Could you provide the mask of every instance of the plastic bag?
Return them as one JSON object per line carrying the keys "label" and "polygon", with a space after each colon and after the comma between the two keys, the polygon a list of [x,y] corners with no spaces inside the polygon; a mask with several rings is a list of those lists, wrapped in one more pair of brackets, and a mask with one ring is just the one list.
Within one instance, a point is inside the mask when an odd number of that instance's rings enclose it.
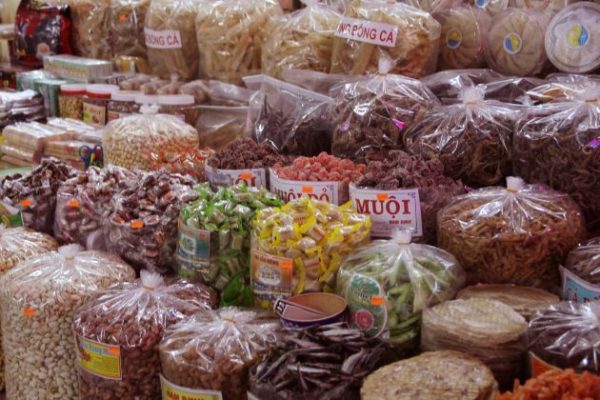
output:
{"label": "plastic bag", "polygon": [[279,79],[283,78],[283,70],[292,68],[296,69],[311,70],[322,72],[329,72],[331,65],[331,60],[334,35],[338,26],[341,16],[334,8],[312,1],[304,0],[307,7],[285,17],[274,19],[268,26],[269,35],[267,36],[262,48],[262,73]]}
{"label": "plastic bag", "polygon": [[572,0],[511,0],[512,6],[517,8],[530,9],[544,12],[550,15],[554,15],[562,9],[566,7],[570,4],[576,1]]}
{"label": "plastic bag", "polygon": [[252,291],[249,285],[250,273],[250,235],[252,228],[252,221],[257,211],[269,207],[282,206],[281,200],[263,188],[259,189],[242,184],[219,189],[217,193],[212,193],[207,185],[196,189],[200,195],[199,199],[181,207],[176,255],[179,275],[190,280],[203,282],[221,292],[221,306],[236,305],[252,306]]}
{"label": "plastic bag", "polygon": [[462,5],[463,0],[404,0],[400,2],[402,2],[409,5],[427,12],[433,15],[437,19],[443,16],[453,9],[458,7]]}
{"label": "plastic bag", "polygon": [[120,167],[110,166],[105,169],[100,169],[96,167],[90,167],[84,172],[80,172],[74,177],[64,182],[60,187],[57,194],[57,202],[54,226],[54,236],[62,243],[78,243],[89,250],[105,250],[106,247],[102,229],[102,225],[110,210],[109,205],[114,196],[118,195],[121,190],[133,186],[139,178],[137,174]]}
{"label": "plastic bag", "polygon": [[3,139],[3,144],[11,145],[15,148],[32,154],[34,162],[39,163],[44,153],[45,148],[48,142],[56,140],[65,140],[72,139],[73,134],[63,129],[52,126],[41,124],[37,122],[29,122],[25,123],[18,123],[5,127],[2,132]]}
{"label": "plastic bag", "polygon": [[[217,296],[210,288],[200,285],[194,285],[183,280],[167,279],[147,271],[141,271],[141,278],[133,282],[115,286],[96,295],[76,311],[73,320],[73,330],[78,351],[77,358],[79,381],[79,398],[92,399],[105,398],[127,400],[160,398],[160,363],[158,346],[167,328],[201,311],[209,310],[217,305]],[[112,365],[107,362],[103,365],[96,362],[96,353],[106,354],[106,358],[111,357]],[[106,363],[112,367],[106,369]]]}
{"label": "plastic bag", "polygon": [[326,73],[316,71],[295,69],[290,68],[282,70],[282,80],[311,91],[326,95],[333,96],[336,92],[331,90],[342,83],[355,82],[368,77],[364,76]]}
{"label": "plastic bag", "polygon": [[592,87],[600,87],[600,76],[588,74],[584,75],[561,73],[547,75],[546,81],[535,87],[528,90],[526,94],[530,99],[532,104],[536,104],[554,102],[562,102],[577,99],[584,93],[592,89]]}
{"label": "plastic bag", "polygon": [[510,5],[510,0],[473,0],[473,5],[487,12],[489,15],[494,16],[506,10]]}
{"label": "plastic bag", "polygon": [[73,20],[73,41],[75,50],[77,54],[83,57],[94,59],[110,60],[113,56],[110,39],[111,10],[110,6],[111,0],[68,0]]}
{"label": "plastic bag", "polygon": [[577,371],[588,371],[596,374],[600,374],[600,322],[598,318],[600,314],[600,303],[594,302],[583,304],[572,302],[561,302],[536,315],[530,323],[529,328],[530,355],[532,363],[541,361],[549,366],[562,369],[571,368]]}
{"label": "plastic bag", "polygon": [[201,148],[206,147],[219,151],[232,142],[243,137],[246,131],[247,119],[249,108],[245,107],[209,106],[198,106],[199,116],[196,123],[196,128],[198,132],[200,145]]}
{"label": "plastic bag", "polygon": [[265,29],[269,20],[281,14],[282,10],[276,0],[218,0],[205,3],[199,10],[196,22],[197,39],[200,56],[200,74],[205,77],[231,83],[240,84],[242,77],[259,73],[261,69],[261,49],[266,36],[272,34]]}
{"label": "plastic bag", "polygon": [[206,180],[206,161],[216,153],[211,148],[206,148],[202,150],[200,149],[189,150],[186,152],[177,152],[161,151],[149,155],[150,166],[150,170],[155,170],[162,169],[172,174],[180,174],[190,176],[200,183]]}
{"label": "plastic bag", "polygon": [[4,224],[0,224],[0,273],[3,273],[11,269],[20,262],[47,252],[56,250],[58,247],[56,240],[49,235],[33,231],[27,228],[21,227],[6,228]]}
{"label": "plastic bag", "polygon": [[[386,2],[375,0],[354,0],[348,7],[342,19],[334,41],[331,73],[363,74],[367,72],[376,73],[381,59],[385,59],[392,63],[390,73],[403,75],[414,78],[419,78],[435,71],[437,60],[441,26],[429,13],[401,3]],[[376,32],[372,29],[358,29],[356,23],[369,28],[377,28],[378,24],[386,24],[385,28],[381,27],[380,37],[385,36],[386,40],[382,42],[366,37],[367,32]],[[397,36],[389,33],[387,29],[397,28]],[[358,34],[352,34],[354,27]]]}
{"label": "plastic bag", "polygon": [[147,59],[147,52],[145,42],[144,27],[145,19],[151,0],[111,0],[110,4],[111,10],[110,21],[109,25],[110,41],[112,53],[116,56],[138,57],[142,59]]}
{"label": "plastic bag", "polygon": [[490,67],[506,75],[527,76],[534,76],[542,72],[544,68],[548,66],[548,61],[544,47],[544,39],[549,20],[549,15],[533,10],[513,9],[511,8],[494,17],[492,24],[487,37],[487,44],[486,61]]}
{"label": "plastic bag", "polygon": [[72,25],[67,6],[63,5],[39,3],[32,0],[22,0],[17,10],[15,21],[15,49],[16,61],[20,64],[38,68],[43,65],[43,57],[52,54],[72,54],[71,33]]}
{"label": "plastic bag", "polygon": [[285,154],[313,156],[325,151],[330,153],[331,145],[331,121],[329,115],[329,108],[334,100],[330,97],[306,90],[288,83],[264,76],[260,90],[260,95],[256,97],[256,107],[260,109],[254,126],[254,136],[258,143],[267,143]]}
{"label": "plastic bag", "polygon": [[509,177],[507,188],[496,187],[480,189],[458,197],[449,205],[442,209],[438,215],[438,245],[455,255],[467,273],[468,283],[511,283],[527,286],[541,286],[554,290],[558,285],[558,267],[572,248],[585,238],[586,232],[583,218],[580,209],[570,197],[539,185],[525,185],[521,179]]}
{"label": "plastic bag", "polygon": [[444,104],[457,102],[458,94],[466,87],[473,86],[494,81],[498,79],[504,78],[504,76],[490,69],[467,69],[463,70],[452,70],[440,71],[422,78],[421,82],[437,96]]}
{"label": "plastic bag", "polygon": [[76,353],[73,343],[72,323],[74,310],[85,302],[95,293],[116,283],[131,281],[135,278],[135,271],[116,256],[99,252],[81,252],[78,245],[63,246],[56,252],[49,252],[23,262],[0,278],[0,301],[2,312],[2,329],[6,368],[6,395],[12,399],[41,399],[54,400],[75,399],[78,392],[77,379]]}
{"label": "plastic bag", "polygon": [[375,241],[357,250],[343,260],[338,273],[336,292],[346,299],[354,326],[363,330],[370,336],[380,336],[396,346],[410,349],[418,344],[422,310],[433,305],[452,299],[465,281],[464,272],[454,257],[445,251],[431,246],[411,243],[411,234],[407,231],[399,231],[391,241]]}
{"label": "plastic bag", "polygon": [[429,112],[425,117],[408,129],[404,137],[404,144],[409,152],[420,155],[428,159],[439,158],[444,165],[445,174],[453,178],[463,180],[467,185],[486,186],[500,183],[510,170],[511,164],[511,139],[514,123],[520,109],[516,106],[491,100],[484,100],[485,87],[478,86],[464,89],[460,96],[461,103],[441,106]]}
{"label": "plastic bag", "polygon": [[173,74],[182,80],[190,80],[196,77],[198,73],[199,52],[196,37],[195,20],[200,8],[209,6],[200,0],[152,0],[147,12],[144,26],[145,42],[147,49],[148,60],[154,74],[164,79],[170,79]]}
{"label": "plastic bag", "polygon": [[574,95],[572,100],[546,104],[531,108],[518,121],[513,139],[513,166],[514,172],[528,181],[545,183],[555,189],[568,194],[582,207],[589,227],[593,229],[600,226],[600,137],[598,133],[600,128],[600,85],[596,85]]}
{"label": "plastic bag", "polygon": [[579,244],[578,246],[569,252],[564,265],[566,269],[561,269],[563,280],[563,298],[569,300],[580,302],[584,302],[596,300],[600,294],[600,237],[595,237]]}
{"label": "plastic bag", "polygon": [[[432,108],[440,104],[437,98],[419,81],[401,76],[389,74],[379,74],[358,82],[345,84],[339,88],[331,89],[338,92],[332,112],[333,121],[332,154],[342,158],[348,158],[358,161],[362,161],[369,150],[380,150],[400,148],[402,144],[402,136],[415,122],[419,120]],[[388,69],[383,66],[380,72],[384,73]]]}
{"label": "plastic bag", "polygon": [[218,310],[198,313],[187,320],[169,328],[159,347],[163,376],[163,388],[178,385],[188,389],[209,390],[226,400],[245,400],[248,387],[248,376],[250,368],[261,361],[279,341],[280,322],[268,313],[246,309],[230,308],[223,308]]}
{"label": "plastic bag", "polygon": [[439,65],[439,70],[471,68],[483,67],[486,63],[484,58],[487,42],[487,38],[491,24],[491,19],[488,14],[481,10],[472,6],[464,6],[451,9],[443,14],[440,18],[441,26],[441,34],[442,42],[440,46]]}
{"label": "plastic bag", "polygon": [[105,129],[102,142],[105,164],[112,164],[131,169],[136,168],[149,171],[152,166],[150,155],[162,152],[185,153],[192,149],[199,149],[199,141],[196,129],[174,116],[159,114],[145,113],[144,109],[141,114],[128,116],[110,122]]}

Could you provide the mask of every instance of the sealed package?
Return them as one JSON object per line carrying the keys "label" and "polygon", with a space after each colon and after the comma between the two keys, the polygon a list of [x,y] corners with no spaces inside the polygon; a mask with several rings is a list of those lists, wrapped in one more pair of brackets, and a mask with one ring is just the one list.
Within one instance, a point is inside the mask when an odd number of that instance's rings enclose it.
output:
{"label": "sealed package", "polygon": [[111,44],[109,40],[109,26],[111,21],[110,6],[111,0],[68,0],[73,20],[73,38],[75,50],[77,54],[83,57],[94,59],[110,60],[112,56]]}

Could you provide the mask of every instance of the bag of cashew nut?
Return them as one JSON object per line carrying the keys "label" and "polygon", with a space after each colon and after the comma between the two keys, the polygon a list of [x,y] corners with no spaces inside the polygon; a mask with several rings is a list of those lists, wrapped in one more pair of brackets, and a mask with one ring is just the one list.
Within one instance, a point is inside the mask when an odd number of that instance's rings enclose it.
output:
{"label": "bag of cashew nut", "polygon": [[117,400],[160,399],[161,395],[159,374],[160,368],[158,346],[166,329],[171,325],[179,322],[192,315],[216,307],[218,301],[216,292],[205,286],[173,278],[168,280],[155,273],[143,270],[140,274],[141,278],[132,283],[125,283],[111,288],[99,294],[76,311],[74,316],[73,329],[77,346],[77,362],[79,374],[79,399],[112,399]]}
{"label": "bag of cashew nut", "polygon": [[73,311],[88,300],[93,294],[114,284],[135,279],[135,271],[118,257],[106,253],[82,250],[79,245],[69,245],[22,262],[0,278],[0,301],[3,341],[6,365],[6,398],[18,400],[71,400],[77,398],[76,352],[72,340]]}
{"label": "bag of cashew nut", "polygon": [[183,394],[211,394],[213,398],[220,398],[228,400],[245,400],[248,387],[248,373],[250,368],[263,360],[278,342],[280,327],[279,321],[268,312],[228,307],[213,311],[209,311],[196,314],[187,320],[177,324],[168,329],[159,347],[162,370],[161,383],[164,392],[175,388]]}

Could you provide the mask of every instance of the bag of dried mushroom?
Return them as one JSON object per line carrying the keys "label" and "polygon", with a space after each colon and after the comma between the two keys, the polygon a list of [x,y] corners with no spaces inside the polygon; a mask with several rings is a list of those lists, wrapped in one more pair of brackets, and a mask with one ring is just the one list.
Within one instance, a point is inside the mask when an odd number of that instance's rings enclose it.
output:
{"label": "bag of dried mushroom", "polygon": [[76,54],[80,55],[87,58],[108,60],[112,58],[112,53],[111,44],[109,40],[110,34],[111,15],[110,0],[68,0],[71,12],[73,23],[73,41]]}
{"label": "bag of dried mushroom", "polygon": [[346,9],[336,32],[333,48],[331,73],[361,74],[368,72],[377,72],[380,59],[387,59],[393,62],[391,73],[418,78],[435,71],[437,61],[441,26],[429,13],[405,4],[375,0],[354,0]]}
{"label": "bag of dried mushroom", "polygon": [[109,38],[112,51],[115,56],[124,56],[139,57],[146,60],[147,54],[145,42],[144,28],[145,18],[150,4],[150,0],[111,0],[110,4],[111,10],[111,16],[109,26],[110,37]]}
{"label": "bag of dried mushroom", "polygon": [[33,399],[57,400],[74,399],[78,397],[76,354],[73,344],[72,322],[74,310],[88,300],[93,294],[114,284],[135,279],[135,271],[116,256],[100,252],[84,251],[77,245],[69,245],[24,261],[0,278],[0,304],[2,312],[2,329],[6,368],[6,397],[12,399]]}
{"label": "bag of dried mushroom", "polygon": [[282,70],[290,68],[323,72],[328,72],[331,67],[331,60],[334,35],[339,23],[341,16],[335,9],[319,3],[315,0],[302,0],[308,6],[288,16],[273,19],[268,28],[269,34],[266,38],[262,48],[262,69],[263,73],[282,80]]}
{"label": "bag of dried mushroom", "polygon": [[258,74],[261,69],[261,48],[267,33],[271,35],[265,28],[270,20],[283,12],[276,0],[216,0],[200,7],[196,21],[196,28],[197,40],[200,57],[200,74],[204,77],[239,84],[243,76]]}
{"label": "bag of dried mushroom", "polygon": [[169,80],[173,74],[182,80],[192,80],[198,75],[198,46],[196,40],[195,20],[200,8],[208,6],[200,0],[151,0],[149,9],[146,14],[144,29],[148,60],[154,74]]}
{"label": "bag of dried mushroom", "polygon": [[[172,278],[168,279],[147,271],[141,271],[141,279],[115,286],[96,295],[75,312],[72,325],[77,347],[77,360],[79,376],[79,395],[81,399],[115,399],[124,400],[147,399],[160,399],[160,365],[158,345],[168,327],[183,320],[196,313],[214,308],[218,303],[217,295],[212,289],[200,284],[192,284],[183,280]],[[90,351],[90,347],[104,352],[112,360],[102,365],[94,362],[94,353]]]}

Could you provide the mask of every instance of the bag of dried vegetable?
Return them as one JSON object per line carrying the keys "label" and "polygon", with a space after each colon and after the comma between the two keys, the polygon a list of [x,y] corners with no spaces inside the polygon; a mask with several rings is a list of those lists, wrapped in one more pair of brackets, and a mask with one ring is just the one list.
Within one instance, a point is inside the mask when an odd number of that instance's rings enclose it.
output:
{"label": "bag of dried vegetable", "polygon": [[540,185],[527,185],[519,178],[508,177],[507,188],[499,187],[483,188],[455,198],[453,202],[441,210],[438,215],[438,245],[456,256],[467,273],[468,283],[510,283],[527,286],[540,286],[555,290],[559,283],[559,266],[570,250],[586,237],[586,230],[580,208],[569,196]]}
{"label": "bag of dried vegetable", "polygon": [[270,20],[279,16],[283,12],[278,2],[274,0],[216,0],[203,5],[198,11],[196,22],[197,41],[200,57],[200,74],[205,77],[222,81],[239,84],[244,76],[260,73],[261,67],[261,50],[265,37],[274,34],[266,29]]}
{"label": "bag of dried vegetable", "polygon": [[308,156],[315,156],[322,152],[331,152],[331,120],[329,114],[329,109],[333,101],[331,98],[267,76],[263,76],[258,96],[254,97],[251,106],[259,110],[254,125],[254,136],[258,143],[266,143],[285,154]]}
{"label": "bag of dried vegetable", "polygon": [[441,106],[432,110],[422,119],[409,128],[404,137],[404,144],[409,152],[430,159],[438,158],[444,165],[445,174],[473,186],[486,186],[499,184],[510,171],[512,150],[511,143],[514,124],[520,110],[518,106],[491,100],[485,100],[485,86],[467,87],[459,94],[460,103]]}
{"label": "bag of dried vegetable", "polygon": [[437,61],[441,26],[429,13],[405,4],[378,0],[355,0],[348,5],[337,29],[333,45],[332,64],[331,72],[352,74],[377,73],[380,60],[385,59],[392,63],[391,73],[403,75],[414,78],[419,78],[435,71]]}
{"label": "bag of dried vegetable", "polygon": [[207,184],[194,189],[199,193],[199,199],[183,206],[181,210],[178,229],[178,241],[176,253],[179,275],[193,281],[200,281],[218,290],[221,294],[221,306],[238,305],[252,306],[252,290],[249,285],[250,273],[250,236],[252,228],[252,221],[257,211],[269,207],[281,206],[282,202],[274,195],[263,188],[259,189],[241,183],[234,186],[220,188],[216,193],[211,192]]}
{"label": "bag of dried vegetable", "polygon": [[76,399],[78,395],[76,353],[73,343],[72,323],[74,310],[83,304],[97,292],[117,283],[132,281],[136,278],[134,270],[119,258],[111,254],[92,251],[82,251],[78,245],[69,245],[24,261],[0,278],[0,304],[2,312],[2,329],[6,368],[6,396],[11,399],[40,399],[53,400]]}
{"label": "bag of dried vegetable", "polygon": [[210,7],[201,0],[151,0],[149,9],[146,14],[144,29],[148,60],[154,74],[164,79],[169,79],[174,75],[185,81],[193,79],[198,75],[198,67],[199,57],[196,36],[195,20],[199,10],[203,7]]}
{"label": "bag of dried vegetable", "polygon": [[158,346],[167,328],[199,312],[208,310],[217,306],[217,296],[212,290],[205,286],[176,279],[167,279],[147,271],[141,271],[140,278],[134,282],[117,285],[97,294],[75,312],[72,325],[74,337],[77,347],[77,361],[79,381],[79,395],[81,399],[115,399],[124,400],[147,399],[160,399],[160,363]]}
{"label": "bag of dried vegetable", "polygon": [[530,108],[519,119],[513,140],[513,172],[530,182],[541,182],[570,195],[581,206],[589,226],[592,230],[600,227],[600,134],[600,85],[589,85],[587,89],[575,93],[567,99]]}
{"label": "bag of dried vegetable", "polygon": [[167,331],[159,347],[162,370],[161,381],[163,393],[175,390],[183,395],[204,394],[227,400],[245,400],[247,396],[249,370],[264,359],[279,341],[281,328],[278,320],[266,312],[230,307],[214,311],[198,312],[190,318],[171,327]]}
{"label": "bag of dried vegetable", "polygon": [[262,48],[262,73],[281,79],[283,70],[292,68],[306,70],[312,70],[322,72],[329,72],[331,65],[331,60],[334,35],[338,26],[341,15],[334,9],[315,0],[302,0],[306,7],[287,16],[273,19],[268,26],[269,35],[265,39]]}
{"label": "bag of dried vegetable", "polygon": [[562,281],[562,295],[563,299],[582,303],[600,299],[600,237],[595,237],[579,244],[578,246],[569,252],[564,265],[561,269]]}
{"label": "bag of dried vegetable", "polygon": [[121,56],[138,57],[145,60],[147,57],[147,53],[145,41],[144,28],[145,19],[151,0],[110,0],[110,9],[109,38],[112,51],[115,56]]}
{"label": "bag of dried vegetable", "polygon": [[336,292],[347,299],[353,325],[363,330],[370,336],[381,337],[396,346],[409,350],[417,346],[421,322],[421,313],[423,309],[453,298],[465,281],[464,271],[453,256],[445,251],[429,245],[411,243],[411,233],[407,229],[396,233],[391,241],[375,241],[355,251],[343,260],[337,276]]}
{"label": "bag of dried vegetable", "polygon": [[388,74],[390,66],[389,61],[382,61],[380,65],[379,74],[355,82],[342,84],[332,88],[331,93],[335,95],[335,101],[331,112],[333,121],[332,154],[339,157],[351,159],[357,161],[363,161],[368,151],[400,148],[402,144],[402,136],[408,128],[418,121],[432,108],[439,105],[439,101],[427,87],[417,80],[398,75]]}

